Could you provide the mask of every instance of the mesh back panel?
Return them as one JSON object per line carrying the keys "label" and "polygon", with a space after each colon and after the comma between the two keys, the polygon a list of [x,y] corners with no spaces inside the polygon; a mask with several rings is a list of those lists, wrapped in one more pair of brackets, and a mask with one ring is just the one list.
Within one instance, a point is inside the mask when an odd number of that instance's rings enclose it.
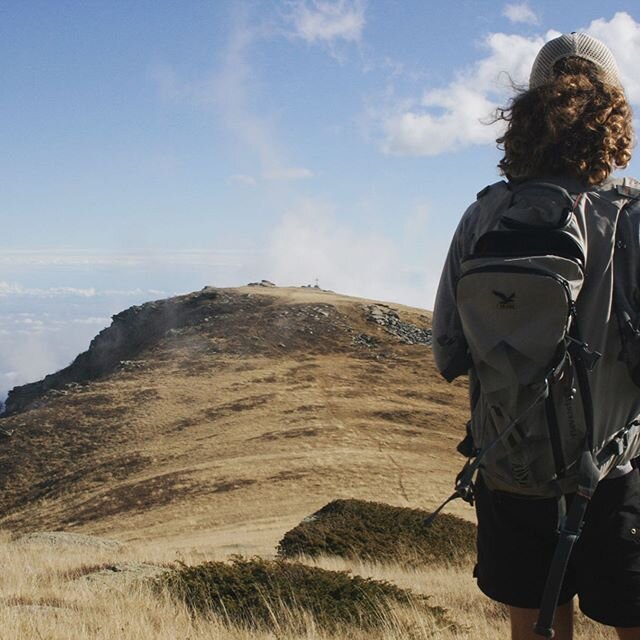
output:
{"label": "mesh back panel", "polygon": [[553,79],[553,65],[560,59],[571,56],[583,58],[593,63],[598,67],[602,80],[607,84],[620,86],[617,65],[611,52],[602,42],[583,33],[574,33],[563,35],[546,43],[539,52],[533,64],[529,82],[530,88],[535,88]]}

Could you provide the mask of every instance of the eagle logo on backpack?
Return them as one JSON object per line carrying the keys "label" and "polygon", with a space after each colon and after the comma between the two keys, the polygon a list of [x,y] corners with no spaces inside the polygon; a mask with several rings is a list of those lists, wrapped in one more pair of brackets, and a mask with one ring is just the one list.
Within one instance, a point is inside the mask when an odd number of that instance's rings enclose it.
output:
{"label": "eagle logo on backpack", "polygon": [[516,295],[515,292],[507,295],[499,291],[493,290],[492,292],[499,300],[498,305],[497,305],[499,309],[515,309],[515,299]]}

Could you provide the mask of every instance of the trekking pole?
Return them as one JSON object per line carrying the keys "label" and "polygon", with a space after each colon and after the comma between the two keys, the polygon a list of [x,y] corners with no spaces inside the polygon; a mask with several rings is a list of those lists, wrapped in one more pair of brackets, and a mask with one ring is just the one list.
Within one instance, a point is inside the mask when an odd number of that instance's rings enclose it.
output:
{"label": "trekking pole", "polygon": [[553,638],[555,634],[553,624],[562,585],[572,550],[580,536],[584,520],[585,513],[599,480],[599,471],[591,452],[587,451],[582,454],[580,469],[581,481],[566,518],[559,531],[559,538],[544,588],[538,619],[534,626],[534,632],[542,637]]}
{"label": "trekking pole", "polygon": [[534,632],[542,637],[553,638],[555,634],[553,627],[559,596],[571,553],[576,542],[579,539],[586,509],[591,498],[577,494],[562,528],[545,586],[538,619],[534,626]]}

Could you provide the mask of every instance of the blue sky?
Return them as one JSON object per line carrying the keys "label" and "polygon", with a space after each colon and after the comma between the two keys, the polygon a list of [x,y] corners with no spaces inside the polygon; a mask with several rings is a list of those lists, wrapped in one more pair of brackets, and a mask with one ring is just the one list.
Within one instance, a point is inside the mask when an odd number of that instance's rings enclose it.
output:
{"label": "blue sky", "polygon": [[314,282],[336,291],[430,308],[447,244],[461,213],[484,185],[497,180],[496,129],[479,122],[510,95],[507,73],[517,82],[526,83],[530,63],[543,42],[561,32],[584,29],[608,43],[616,55],[630,100],[637,109],[640,102],[640,13],[617,1],[521,2],[396,0],[152,0],[28,0],[0,1],[0,60],[2,76],[0,135],[6,150],[0,158],[0,397],[7,388],[67,364],[114,313],[137,302],[209,286],[234,286],[265,277],[285,286]]}

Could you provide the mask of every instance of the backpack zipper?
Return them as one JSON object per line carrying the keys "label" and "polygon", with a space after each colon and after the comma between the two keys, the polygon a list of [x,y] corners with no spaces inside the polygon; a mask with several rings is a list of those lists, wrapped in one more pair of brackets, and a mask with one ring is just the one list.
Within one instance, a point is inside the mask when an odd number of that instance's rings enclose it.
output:
{"label": "backpack zipper", "polygon": [[[470,275],[480,273],[524,273],[533,274],[545,277],[551,278],[561,285],[564,289],[569,307],[568,317],[575,319],[575,304],[571,296],[571,292],[567,280],[559,276],[544,270],[532,267],[524,267],[512,265],[496,267],[487,265],[471,269],[460,276],[459,280]],[[456,291],[456,299],[457,297],[457,289]]]}

